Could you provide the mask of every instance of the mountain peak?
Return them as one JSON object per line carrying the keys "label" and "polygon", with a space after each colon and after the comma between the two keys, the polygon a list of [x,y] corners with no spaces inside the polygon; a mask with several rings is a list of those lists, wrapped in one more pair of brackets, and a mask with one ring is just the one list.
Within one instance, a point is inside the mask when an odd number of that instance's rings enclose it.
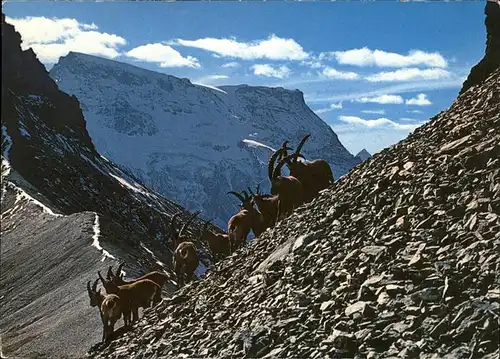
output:
{"label": "mountain peak", "polygon": [[357,153],[355,157],[361,158],[359,159],[362,161],[364,161],[370,158],[371,156],[371,154],[365,149],[364,149]]}
{"label": "mountain peak", "polygon": [[213,87],[191,83],[187,80],[88,55],[72,54],[73,59],[63,58],[49,73],[64,91],[76,95],[81,103],[91,136],[100,153],[128,169],[144,182],[167,197],[175,199],[190,210],[202,210],[205,216],[215,217],[217,225],[225,227],[229,218],[234,214],[233,201],[225,193],[230,190],[240,191],[261,181],[263,191],[268,188],[267,165],[271,148],[278,148],[285,139],[296,146],[305,133],[313,134],[302,150],[307,159],[323,158],[329,163],[336,179],[361,162],[344,148],[331,128],[306,105],[302,91],[275,87],[240,85]]}

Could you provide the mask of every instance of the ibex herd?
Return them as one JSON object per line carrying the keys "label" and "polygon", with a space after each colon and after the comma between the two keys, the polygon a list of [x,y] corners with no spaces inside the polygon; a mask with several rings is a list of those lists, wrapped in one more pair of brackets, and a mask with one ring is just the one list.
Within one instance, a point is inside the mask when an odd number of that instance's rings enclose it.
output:
{"label": "ibex herd", "polygon": [[[268,174],[271,185],[271,194],[262,194],[258,185],[255,194],[248,186],[248,193],[245,189],[240,193],[233,191],[227,192],[240,200],[240,210],[229,219],[227,233],[217,233],[207,230],[211,220],[206,221],[197,241],[206,240],[215,260],[225,257],[245,245],[248,234],[252,231],[256,237],[263,233],[266,229],[274,227],[276,223],[289,215],[294,209],[316,197],[321,190],[325,189],[335,181],[329,163],[321,159],[306,161],[300,151],[310,135],[308,134],[301,140],[294,153],[288,154],[291,148],[287,147],[288,140],[270,157],[268,165]],[[166,274],[155,271],[134,280],[126,282],[121,276],[122,262],[115,274],[109,266],[106,280],[98,270],[98,278],[91,287],[89,280],[87,287],[91,306],[98,306],[103,324],[103,341],[108,340],[113,332],[116,321],[122,316],[126,327],[138,320],[138,307],[146,308],[161,301],[161,288],[168,278]],[[190,241],[185,233],[186,228],[201,212],[194,212],[178,232],[175,227],[176,220],[181,213],[176,214],[172,217],[170,226],[173,254],[173,266],[179,287],[194,279],[194,273],[200,262],[195,242]],[[107,294],[102,294],[97,288],[98,279],[102,282]],[[289,170],[289,176],[282,176],[281,170],[285,164]]]}

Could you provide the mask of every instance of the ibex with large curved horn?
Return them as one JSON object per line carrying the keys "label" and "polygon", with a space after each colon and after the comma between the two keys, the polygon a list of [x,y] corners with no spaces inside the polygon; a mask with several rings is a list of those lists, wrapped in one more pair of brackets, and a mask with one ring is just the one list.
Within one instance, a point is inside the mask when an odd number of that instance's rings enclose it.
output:
{"label": "ibex with large curved horn", "polygon": [[139,280],[129,284],[117,285],[112,281],[107,281],[101,274],[98,270],[98,276],[102,283],[108,294],[115,294],[119,296],[121,300],[125,325],[130,324],[130,312],[133,316],[132,322],[137,321],[139,316],[138,307],[147,308],[151,306],[151,302],[156,303],[161,302],[161,290],[160,286],[151,280],[147,279]]}
{"label": "ibex with large curved horn", "polygon": [[[122,285],[129,284],[145,279],[151,280],[157,284],[162,288],[164,284],[169,278],[167,274],[157,271],[153,271],[143,275],[135,279],[127,281],[124,280],[121,274],[121,270],[125,263],[126,262],[122,262],[114,274],[112,270],[112,266],[109,266],[107,276],[107,281],[112,281],[118,286]],[[153,302],[153,305],[158,304],[155,302]]]}
{"label": "ibex with large curved horn", "polygon": [[196,217],[202,212],[198,211],[193,213],[183,225],[178,233],[176,229],[175,224],[176,218],[182,213],[180,212],[176,213],[172,218],[171,223],[171,230],[172,238],[173,250],[175,251],[179,244],[188,239],[183,235],[185,230],[194,219]]}
{"label": "ibex with large curved horn", "polygon": [[240,248],[246,243],[247,237],[251,229],[253,231],[255,236],[259,236],[265,229],[262,214],[256,210],[251,202],[251,198],[246,191],[242,191],[242,194],[232,191],[227,193],[232,194],[238,198],[241,202],[240,207],[240,211],[231,217],[228,222],[228,232],[230,243],[230,249],[231,253]]}
{"label": "ibex with large curved horn", "polygon": [[[183,287],[185,283],[192,281],[195,271],[200,263],[198,254],[194,243],[190,241],[182,241],[177,247],[174,253],[173,264],[174,270],[176,274],[178,285],[179,288]],[[200,242],[204,234],[203,230],[198,239]]]}
{"label": "ibex with large curved horn", "polygon": [[258,185],[255,194],[248,187],[250,193],[252,197],[251,203],[257,205],[259,212],[262,214],[263,222],[264,229],[271,228],[276,222],[278,212],[279,200],[279,196],[274,196],[270,194],[264,194],[260,193],[260,185]]}
{"label": "ibex with large curved horn", "polygon": [[214,219],[210,219],[205,222],[203,229],[203,233],[205,233],[204,238],[208,244],[215,261],[220,257],[224,257],[230,254],[230,250],[229,235],[225,233],[215,233],[207,229],[210,224]]}
{"label": "ibex with large curved horn", "polygon": [[314,198],[320,191],[330,186],[334,181],[333,173],[329,164],[324,159],[318,159],[310,161],[299,161],[298,158],[304,159],[304,156],[300,154],[302,148],[311,135],[309,134],[303,137],[293,154],[284,156],[283,159],[286,159],[287,166],[290,171],[290,175],[296,178],[302,182],[304,189],[304,199],[307,203]]}
{"label": "ibex with large curved horn", "polygon": [[284,150],[282,147],[271,156],[268,165],[268,173],[271,184],[271,194],[279,196],[279,200],[277,220],[284,218],[296,208],[304,202],[304,191],[303,184],[295,177],[290,175],[286,176],[281,176],[281,169],[288,159],[283,157],[274,168],[274,164],[277,158]]}

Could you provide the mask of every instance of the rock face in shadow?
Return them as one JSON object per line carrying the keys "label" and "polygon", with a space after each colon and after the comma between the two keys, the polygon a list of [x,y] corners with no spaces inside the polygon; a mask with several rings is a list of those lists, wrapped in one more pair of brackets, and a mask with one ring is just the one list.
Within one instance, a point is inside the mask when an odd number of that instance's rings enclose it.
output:
{"label": "rock face in shadow", "polygon": [[[89,346],[101,340],[101,326],[97,309],[89,307],[85,286],[88,280],[95,280],[97,270],[106,270],[109,265],[116,266],[119,261],[126,261],[126,278],[136,277],[151,269],[162,270],[172,277],[170,237],[168,227],[172,214],[182,212],[179,223],[183,223],[190,214],[179,205],[153,192],[132,176],[97,152],[86,129],[86,124],[77,99],[59,90],[31,49],[22,52],[20,45],[21,38],[12,25],[6,23],[2,13],[1,31],[2,35],[2,186],[1,267],[0,286],[2,290],[1,306],[2,352],[9,357],[45,356],[52,358],[59,356],[82,357]],[[195,240],[199,247],[202,260],[209,266],[208,246]],[[187,230],[192,237],[199,234],[201,221],[197,220]],[[166,295],[174,291],[174,282],[170,281],[164,287]]]}
{"label": "rock face in shadow", "polygon": [[485,81],[459,97],[450,108],[436,116],[404,140],[376,154],[356,167],[313,201],[299,208],[275,227],[221,263],[205,279],[185,288],[174,299],[162,302],[156,310],[148,312],[136,328],[101,351],[92,351],[91,358],[153,357],[240,358],[256,357],[263,358],[498,358],[500,294],[500,88],[500,68]]}
{"label": "rock face in shadow", "polygon": [[471,72],[464,83],[459,95],[466,91],[471,87],[481,83],[496,69],[500,67],[500,4],[492,1],[486,1],[485,13],[486,17],[485,22],[487,37],[485,55],[481,61],[471,69]]}

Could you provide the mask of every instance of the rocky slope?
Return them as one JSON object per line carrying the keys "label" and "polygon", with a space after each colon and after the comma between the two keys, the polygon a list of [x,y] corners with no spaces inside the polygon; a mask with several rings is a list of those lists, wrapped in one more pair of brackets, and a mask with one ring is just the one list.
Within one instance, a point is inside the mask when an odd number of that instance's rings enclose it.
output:
{"label": "rocky slope", "polygon": [[[8,356],[27,357],[33,355],[53,357],[60,356],[82,356],[89,346],[101,340],[100,321],[96,308],[89,308],[85,288],[86,281],[95,279],[97,269],[104,269],[120,260],[127,260],[127,277],[134,277],[151,268],[161,269],[171,274],[171,248],[162,243],[162,239],[169,239],[166,226],[174,212],[183,211],[182,222],[190,214],[181,207],[145,187],[132,176],[98,154],[88,134],[78,100],[60,91],[32,50],[21,51],[19,35],[2,14],[2,139],[1,264],[0,287],[2,291],[0,323],[2,330],[2,352]],[[205,244],[198,244],[205,263],[210,264]],[[200,220],[188,230],[193,234],[198,235]],[[174,287],[172,281],[164,288],[170,293]]]}
{"label": "rocky slope", "polygon": [[473,67],[462,87],[460,94],[466,91],[473,86],[479,84],[489,77],[491,73],[500,67],[500,3],[487,0],[485,8],[485,23],[487,35],[485,54],[482,60]]}
{"label": "rocky slope", "polygon": [[93,358],[164,357],[214,357],[389,358],[499,358],[500,264],[500,68],[481,85],[473,87],[460,96],[448,110],[441,112],[403,141],[382,151],[358,166],[310,203],[302,207],[231,258],[217,265],[217,270],[150,310],[136,328],[100,352],[91,353]]}
{"label": "rocky slope", "polygon": [[82,105],[89,133],[99,152],[130,171],[151,188],[176,201],[190,210],[203,210],[206,218],[216,218],[215,223],[224,228],[235,211],[236,199],[225,194],[230,190],[240,190],[261,181],[263,190],[268,190],[267,163],[273,149],[289,138],[294,147],[307,132],[313,134],[303,150],[308,159],[323,158],[329,162],[337,179],[360,161],[344,148],[331,128],[316,115],[305,103],[301,92],[277,88],[255,87],[244,85],[215,88],[194,84],[188,80],[89,55],[71,52],[57,63],[49,73],[62,90],[77,97]]}

